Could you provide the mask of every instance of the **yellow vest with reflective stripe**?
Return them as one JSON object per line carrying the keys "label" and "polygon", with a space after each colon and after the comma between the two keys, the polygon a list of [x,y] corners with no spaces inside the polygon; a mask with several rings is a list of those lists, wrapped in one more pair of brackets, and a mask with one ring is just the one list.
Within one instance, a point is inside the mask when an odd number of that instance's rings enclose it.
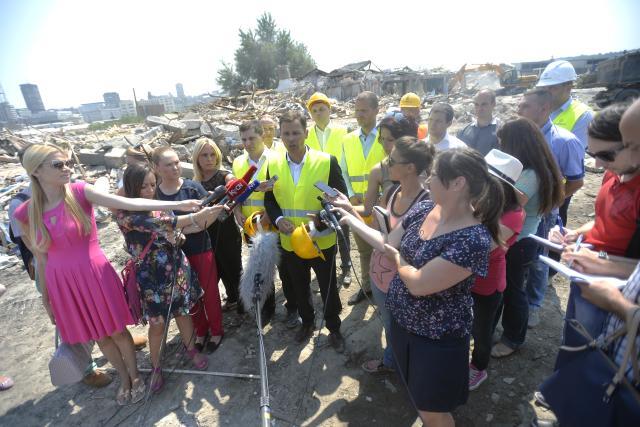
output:
{"label": "yellow vest with reflective stripe", "polygon": [[571,132],[573,129],[576,123],[584,113],[590,110],[588,106],[574,99],[570,104],[568,108],[553,119],[553,123],[557,126],[561,127]]}
{"label": "yellow vest with reflective stripe", "polygon": [[382,144],[378,142],[378,134],[365,160],[362,145],[360,138],[360,128],[346,135],[343,145],[346,167],[347,165],[347,172],[354,194],[363,198],[367,190],[369,174],[372,168],[386,157]]}
{"label": "yellow vest with reflective stripe", "polygon": [[[243,216],[247,217],[257,210],[264,210],[264,193],[260,192],[254,191],[248,199],[242,204],[241,211]],[[243,154],[234,159],[232,166],[233,175],[237,178],[241,178],[249,168],[249,156],[245,151]],[[266,178],[270,153],[267,153],[265,161],[261,167],[254,175],[251,180],[251,181],[255,180],[264,181]]]}
{"label": "yellow vest with reflective stripe", "polygon": [[286,148],[281,140],[276,140],[275,138],[272,142],[272,146],[268,149],[270,150],[283,153],[286,152]]}
{"label": "yellow vest with reflective stripe", "polygon": [[[322,196],[322,192],[313,185],[318,181],[328,183],[330,171],[330,155],[316,150],[308,149],[297,186],[294,182],[285,154],[278,153],[271,155],[268,168],[270,176],[278,175],[279,179],[275,183],[273,190],[274,196],[283,213],[283,217],[289,220],[296,226],[310,221],[308,213],[317,214],[322,207],[317,197]],[[321,249],[327,249],[336,244],[336,233],[332,233],[314,240]],[[280,233],[281,246],[288,251],[293,251],[290,236]]]}
{"label": "yellow vest with reflective stripe", "polygon": [[327,153],[336,157],[339,163],[342,156],[342,150],[343,140],[347,133],[346,129],[337,127],[335,128],[329,126],[324,130],[330,129],[329,137],[325,145],[324,149],[321,148],[316,132],[315,126],[308,130],[308,136],[305,143],[309,148]]}

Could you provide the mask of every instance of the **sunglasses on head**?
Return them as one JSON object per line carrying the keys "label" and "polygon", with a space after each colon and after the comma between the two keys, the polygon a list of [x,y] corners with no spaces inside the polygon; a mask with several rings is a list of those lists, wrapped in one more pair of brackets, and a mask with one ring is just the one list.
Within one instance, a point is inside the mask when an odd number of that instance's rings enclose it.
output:
{"label": "sunglasses on head", "polygon": [[61,160],[52,160],[50,164],[52,168],[62,170],[65,166],[70,169],[73,167],[74,163],[72,160],[63,161]]}
{"label": "sunglasses on head", "polygon": [[406,161],[398,161],[394,159],[392,158],[394,157],[389,156],[388,159],[388,166],[391,167],[395,165],[396,164],[408,164],[412,162]]}
{"label": "sunglasses on head", "polygon": [[622,146],[614,150],[608,150],[596,152],[591,152],[586,149],[586,154],[587,154],[595,159],[598,159],[605,162],[613,162],[617,156],[619,152],[623,150],[625,146]]}

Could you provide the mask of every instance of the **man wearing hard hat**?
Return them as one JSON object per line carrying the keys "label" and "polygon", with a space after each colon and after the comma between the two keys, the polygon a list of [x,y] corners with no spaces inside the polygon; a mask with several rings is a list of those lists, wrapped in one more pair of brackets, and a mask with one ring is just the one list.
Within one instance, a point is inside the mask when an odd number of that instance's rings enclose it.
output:
{"label": "man wearing hard hat", "polygon": [[296,342],[303,342],[313,335],[315,317],[310,286],[310,272],[312,268],[315,273],[322,297],[326,305],[324,309],[326,326],[329,330],[329,344],[339,352],[344,351],[344,339],[340,332],[341,321],[339,315],[342,307],[338,293],[335,260],[337,235],[329,229],[321,231],[308,216],[316,214],[323,208],[317,196],[322,196],[322,192],[314,185],[319,181],[343,193],[347,191],[340,167],[336,157],[310,148],[304,143],[307,137],[306,118],[297,111],[287,111],[280,118],[281,137],[286,149],[286,153],[273,153],[269,159],[267,177],[278,175],[272,190],[265,193],[265,206],[267,213],[278,229],[283,250],[283,264],[294,281],[295,294],[299,313],[303,323],[295,336]]}
{"label": "man wearing hard hat", "polygon": [[420,116],[422,102],[419,96],[415,93],[409,92],[402,96],[400,100],[400,109],[403,114],[408,117],[412,119],[419,124],[417,138],[420,139],[425,139],[427,136],[427,125],[423,123],[420,123],[421,119],[421,114]]}
{"label": "man wearing hard hat", "polygon": [[[323,93],[319,92],[315,92],[309,99],[306,105],[309,112],[314,123],[314,126],[309,128],[307,137],[305,143],[309,148],[324,152],[335,157],[340,162],[342,158],[343,150],[343,143],[344,137],[348,134],[347,129],[336,126],[330,121],[331,105],[329,98]],[[345,287],[349,286],[351,282],[350,267],[351,269],[349,234],[349,228],[343,228],[346,239],[338,241],[338,246],[341,260],[342,280]],[[346,181],[346,170],[343,170],[343,177]]]}
{"label": "man wearing hard hat", "polygon": [[588,126],[593,117],[593,113],[587,105],[571,97],[571,90],[577,78],[575,70],[570,62],[563,60],[559,60],[551,63],[546,67],[541,75],[536,87],[543,87],[551,93],[552,97],[552,107],[554,111],[551,114],[551,119],[554,124],[571,132],[579,139],[585,149],[587,148],[587,134]]}

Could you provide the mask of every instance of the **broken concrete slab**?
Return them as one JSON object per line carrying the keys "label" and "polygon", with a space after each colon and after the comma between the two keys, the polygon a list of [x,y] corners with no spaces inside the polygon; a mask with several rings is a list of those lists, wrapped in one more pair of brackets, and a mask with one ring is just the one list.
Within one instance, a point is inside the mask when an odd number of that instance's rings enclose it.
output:
{"label": "broken concrete slab", "polygon": [[104,155],[104,162],[106,167],[112,169],[116,168],[120,168],[125,163],[126,149],[118,147],[116,147]]}
{"label": "broken concrete slab", "polygon": [[228,124],[221,124],[215,126],[214,133],[218,132],[217,133],[225,138],[230,138],[235,140],[239,140],[240,138],[239,130],[239,126]]}
{"label": "broken concrete slab", "polygon": [[78,160],[82,165],[91,166],[104,166],[105,164],[104,153],[91,149],[84,148],[80,150],[77,154]]}
{"label": "broken concrete slab", "polygon": [[185,145],[181,145],[176,144],[172,146],[173,151],[175,151],[181,161],[186,162],[190,161],[191,159],[191,153]]}
{"label": "broken concrete slab", "polygon": [[186,131],[187,130],[187,126],[179,120],[173,120],[167,123],[168,124],[163,125],[166,130],[183,135]]}
{"label": "broken concrete slab", "polygon": [[193,166],[191,163],[185,162],[180,162],[180,165],[182,172],[181,176],[184,178],[191,179],[194,177]]}
{"label": "broken concrete slab", "polygon": [[192,119],[183,119],[179,122],[183,123],[188,131],[199,129],[201,128],[202,122],[199,118],[196,118]]}
{"label": "broken concrete slab", "polygon": [[164,117],[158,116],[147,116],[146,119],[146,123],[150,126],[164,126],[168,124],[169,124],[170,120]]}

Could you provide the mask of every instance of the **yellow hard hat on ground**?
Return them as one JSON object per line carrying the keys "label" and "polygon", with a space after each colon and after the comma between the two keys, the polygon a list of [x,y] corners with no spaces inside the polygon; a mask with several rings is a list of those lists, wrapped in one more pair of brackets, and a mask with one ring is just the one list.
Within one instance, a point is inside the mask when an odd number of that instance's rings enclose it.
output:
{"label": "yellow hard hat on ground", "polygon": [[303,259],[311,259],[319,257],[323,260],[325,260],[324,254],[313,240],[309,232],[309,224],[302,224],[295,228],[291,235],[291,245],[296,255]]}
{"label": "yellow hard hat on ground", "polygon": [[400,108],[420,108],[421,106],[421,100],[420,98],[417,94],[410,92],[404,95],[403,95],[400,101]]}
{"label": "yellow hard hat on ground", "polygon": [[320,92],[315,92],[309,99],[306,104],[308,110],[310,110],[312,106],[316,103],[321,102],[325,104],[329,107],[331,106],[329,99],[326,95]]}
{"label": "yellow hard hat on ground", "polygon": [[245,234],[249,237],[254,237],[256,233],[260,232],[264,232],[277,231],[273,226],[265,214],[263,210],[259,210],[254,212],[248,217],[246,219],[243,226],[243,230]]}

